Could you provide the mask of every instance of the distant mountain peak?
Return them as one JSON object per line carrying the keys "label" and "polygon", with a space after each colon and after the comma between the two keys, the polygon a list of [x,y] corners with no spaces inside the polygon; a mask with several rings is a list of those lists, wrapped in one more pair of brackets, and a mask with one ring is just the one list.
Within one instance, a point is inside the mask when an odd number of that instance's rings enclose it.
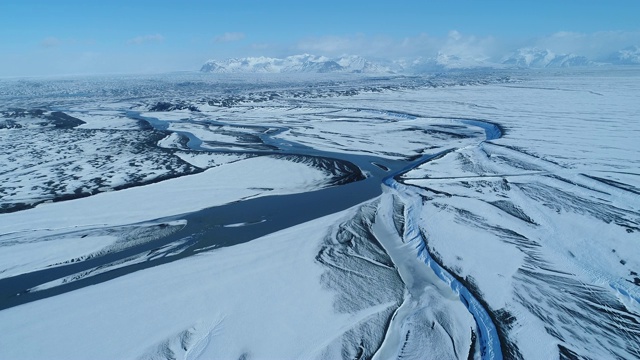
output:
{"label": "distant mountain peak", "polygon": [[349,55],[334,59],[323,56],[318,56],[304,53],[306,54],[293,55],[283,58],[255,57],[236,58],[219,61],[220,60],[210,60],[202,66],[201,71],[213,73],[390,73],[391,69],[385,66],[356,55]]}
{"label": "distant mountain peak", "polygon": [[503,58],[501,63],[505,65],[510,65],[520,67],[546,68],[561,67],[586,66],[594,65],[595,63],[583,56],[579,56],[574,54],[557,54],[547,49],[541,49],[533,47],[521,48],[509,55]]}
{"label": "distant mountain peak", "polygon": [[612,55],[609,60],[614,64],[627,65],[640,65],[640,46],[635,45],[620,50]]}
{"label": "distant mountain peak", "polygon": [[210,60],[201,67],[201,72],[214,73],[346,73],[378,74],[401,73],[417,74],[440,71],[489,68],[556,68],[586,66],[596,66],[605,64],[622,65],[640,65],[640,46],[631,46],[612,54],[606,59],[600,59],[596,62],[584,56],[573,54],[559,54],[547,49],[542,49],[534,47],[526,47],[520,48],[501,58],[492,58],[439,51],[435,56],[407,58],[390,61],[378,61],[355,55],[345,55],[333,58],[325,56],[319,56],[306,53],[279,58],[261,56],[257,57],[234,58],[223,60]]}

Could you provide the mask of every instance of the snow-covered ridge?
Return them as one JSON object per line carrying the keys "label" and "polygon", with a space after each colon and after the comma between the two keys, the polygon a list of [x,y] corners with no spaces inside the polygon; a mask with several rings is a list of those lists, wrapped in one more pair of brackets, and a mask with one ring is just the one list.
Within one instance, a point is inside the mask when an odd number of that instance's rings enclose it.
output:
{"label": "snow-covered ridge", "polygon": [[610,61],[615,64],[626,65],[640,65],[640,46],[632,46],[621,50],[611,55]]}
{"label": "snow-covered ridge", "polygon": [[519,67],[530,67],[535,68],[585,66],[595,65],[596,63],[583,56],[579,56],[574,54],[557,54],[547,49],[527,48],[521,48],[502,59],[501,63],[507,65],[511,65]]}
{"label": "snow-covered ridge", "polygon": [[[0,130],[6,151],[4,200],[42,192],[36,186],[58,194],[62,183],[72,190],[92,186],[96,177],[127,181],[129,173],[158,175],[177,167],[166,159],[192,164],[198,173],[160,182],[49,204],[0,216],[0,294],[0,358],[135,359],[276,358],[473,359],[640,358],[640,256],[637,241],[640,230],[640,156],[636,146],[639,68],[597,68],[593,70],[557,71],[469,71],[430,76],[346,76],[341,79],[297,76],[233,77],[184,74],[117,82],[39,81],[0,82],[6,128]],[[352,161],[368,179],[334,187],[349,168],[330,159]],[[84,123],[46,121],[52,107]],[[346,204],[361,204],[347,210],[333,206],[352,194],[364,194]],[[156,155],[130,148],[142,142],[162,152]],[[217,242],[225,236],[252,240],[244,243]],[[149,139],[152,126],[163,135]]]}
{"label": "snow-covered ridge", "polygon": [[532,47],[520,48],[508,53],[498,56],[476,56],[440,51],[433,56],[425,56],[385,60],[377,60],[355,55],[346,55],[335,58],[307,54],[295,55],[282,58],[264,57],[256,57],[234,58],[222,60],[209,60],[201,68],[200,72],[213,73],[352,73],[381,74],[398,73],[417,74],[432,71],[490,68],[549,68],[586,67],[606,65],[640,65],[640,47],[632,46],[620,50],[605,57],[593,58],[578,54],[568,53],[558,53],[551,50]]}
{"label": "snow-covered ridge", "polygon": [[390,68],[371,61],[359,56],[345,56],[338,58],[330,58],[323,56],[318,56],[307,54],[289,56],[284,58],[258,57],[234,58],[220,61],[216,60],[210,60],[202,66],[201,71],[215,73],[328,73],[332,72],[345,73],[387,73],[392,72]]}

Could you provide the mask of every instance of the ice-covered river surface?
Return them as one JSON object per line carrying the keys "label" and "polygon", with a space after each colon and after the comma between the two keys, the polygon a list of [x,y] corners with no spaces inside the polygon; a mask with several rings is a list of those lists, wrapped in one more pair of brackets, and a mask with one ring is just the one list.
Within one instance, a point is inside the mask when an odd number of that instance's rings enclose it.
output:
{"label": "ice-covered river surface", "polygon": [[477,72],[424,77],[223,77],[206,73],[137,77],[0,80],[0,295],[0,358],[280,359],[284,358],[469,359],[640,358],[640,111],[640,69],[624,68],[549,72]]}

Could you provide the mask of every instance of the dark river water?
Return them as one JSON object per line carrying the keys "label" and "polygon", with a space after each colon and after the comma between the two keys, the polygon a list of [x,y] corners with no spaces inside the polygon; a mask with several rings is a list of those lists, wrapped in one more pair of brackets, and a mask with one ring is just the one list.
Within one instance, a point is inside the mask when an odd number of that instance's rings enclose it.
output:
{"label": "dark river water", "polygon": [[[355,165],[366,177],[362,180],[303,193],[257,197],[158,220],[167,221],[182,219],[187,221],[186,226],[168,236],[120,251],[83,261],[45,269],[0,280],[0,310],[105,281],[136,271],[191,256],[201,250],[240,244],[289,227],[344,210],[380,195],[383,180],[430,159],[434,155],[427,155],[411,160],[393,160],[372,156],[320,151],[306,146],[273,137],[288,129],[284,128],[270,128],[259,137],[263,143],[278,150],[246,151],[227,151],[215,150],[215,152],[244,153],[263,155],[286,155],[295,157],[300,161],[316,158],[332,159],[336,163]],[[41,291],[29,293],[29,289],[48,282],[154,250],[158,248],[187,238],[190,246],[175,256],[161,257],[116,269]],[[127,112],[129,117],[145,120],[158,130],[168,130],[168,123],[154,118],[144,118],[134,112]],[[189,139],[188,146],[196,151],[212,151],[202,146],[202,141],[191,133],[176,132]],[[210,125],[234,126],[226,123],[210,121]],[[244,226],[223,226],[230,224],[249,224]]]}
{"label": "dark river water", "polygon": [[[143,269],[170,262],[193,255],[201,251],[240,244],[283,229],[344,210],[376,197],[382,193],[382,186],[396,187],[395,177],[443,153],[426,154],[410,160],[394,160],[373,156],[321,151],[294,142],[275,138],[287,128],[254,126],[259,133],[260,142],[270,150],[227,151],[223,150],[211,150],[203,145],[203,141],[190,132],[174,131],[186,139],[186,144],[191,150],[236,153],[249,153],[253,155],[285,155],[296,161],[313,164],[315,159],[325,159],[324,163],[354,172],[350,178],[358,180],[303,193],[257,197],[162,219],[157,221],[186,220],[186,225],[172,234],[140,245],[92,259],[37,271],[0,280],[0,310],[63,293],[102,282]],[[460,295],[461,299],[477,321],[483,358],[501,359],[500,346],[497,333],[489,316],[472,294],[436,262],[431,260],[427,263],[442,280],[450,284]],[[151,252],[165,245],[186,241],[187,246],[175,255],[153,258],[44,290],[32,292],[27,290],[45,283],[142,254]],[[496,139],[503,133],[498,126],[487,122],[470,119],[460,119],[462,124],[484,128],[486,140]],[[168,131],[169,123],[155,118],[143,117],[133,112],[127,112],[128,117],[148,122],[155,130]],[[196,124],[232,127],[236,125],[215,121],[198,121]],[[252,126],[241,125],[246,129]]]}

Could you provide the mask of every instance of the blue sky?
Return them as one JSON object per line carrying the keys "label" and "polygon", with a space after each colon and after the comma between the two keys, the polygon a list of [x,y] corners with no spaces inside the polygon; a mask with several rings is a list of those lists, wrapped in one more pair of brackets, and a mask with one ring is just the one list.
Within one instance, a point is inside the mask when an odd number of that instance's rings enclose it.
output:
{"label": "blue sky", "polygon": [[0,76],[30,76],[84,73],[125,73],[197,70],[207,59],[240,56],[284,56],[303,53],[332,56],[351,54],[380,58],[431,56],[439,51],[489,57],[499,55],[519,47],[535,46],[561,53],[571,52],[594,57],[632,45],[640,45],[640,0],[580,0],[531,1],[523,0],[447,1],[443,0],[421,1],[332,0],[316,1],[277,1],[237,0],[233,1],[167,0],[146,1],[0,0]]}

